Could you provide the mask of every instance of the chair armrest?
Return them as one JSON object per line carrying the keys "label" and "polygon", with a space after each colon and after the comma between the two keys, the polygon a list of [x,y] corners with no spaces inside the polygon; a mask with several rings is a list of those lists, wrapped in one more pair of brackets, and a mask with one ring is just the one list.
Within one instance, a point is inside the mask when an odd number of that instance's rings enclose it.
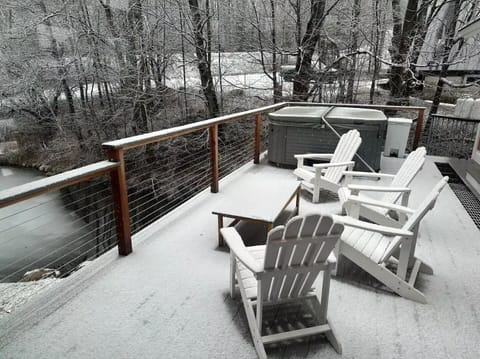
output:
{"label": "chair armrest", "polygon": [[346,203],[347,202],[353,202],[365,205],[369,205],[372,206],[385,208],[403,213],[410,214],[416,213],[413,209],[403,206],[389,203],[376,200],[372,199],[362,198],[358,196],[354,195],[350,195],[347,199]]}
{"label": "chair armrest", "polygon": [[399,236],[407,238],[414,238],[414,233],[410,231],[399,228],[385,226],[367,222],[362,221],[348,216],[344,216],[332,215],[333,219],[338,223],[342,223],[346,226],[380,233],[389,236]]}
{"label": "chair armrest", "polygon": [[311,153],[307,153],[309,154],[303,154],[295,155],[293,156],[297,159],[331,159],[333,156],[333,154],[323,154]]}
{"label": "chair armrest", "polygon": [[347,176],[358,177],[362,177],[381,178],[388,178],[392,179],[396,176],[392,174],[381,173],[371,172],[347,171],[344,171],[344,175]]}
{"label": "chair armrest", "polygon": [[312,166],[316,169],[323,168],[335,167],[339,167],[353,165],[356,163],[353,161],[347,161],[347,162],[329,163],[315,164]]}
{"label": "chair armrest", "polygon": [[263,265],[259,264],[250,254],[245,246],[241,237],[238,233],[234,228],[229,227],[227,228],[222,228],[220,231],[224,239],[233,253],[236,258],[242,263],[251,271],[255,274],[258,274],[264,271]]}
{"label": "chair armrest", "polygon": [[380,192],[397,192],[410,193],[412,189],[405,187],[397,187],[379,186],[357,185],[348,185],[347,188],[351,190],[353,194],[353,192],[365,191]]}

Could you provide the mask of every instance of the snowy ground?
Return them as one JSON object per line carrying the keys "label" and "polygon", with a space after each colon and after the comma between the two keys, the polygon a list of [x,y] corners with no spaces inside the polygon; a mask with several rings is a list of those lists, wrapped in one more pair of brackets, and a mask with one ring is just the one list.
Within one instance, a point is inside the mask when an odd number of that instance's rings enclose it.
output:
{"label": "snowy ground", "polygon": [[37,281],[31,282],[7,283],[0,283],[0,321],[2,317],[8,316],[18,308],[24,305],[25,303],[33,298],[55,283],[59,281],[58,279],[45,279]]}
{"label": "snowy ground", "polygon": [[[215,88],[217,93],[227,93],[233,90],[242,90],[246,94],[250,96],[258,96],[264,98],[268,98],[273,96],[272,91],[273,86],[271,78],[271,67],[268,55],[265,56],[265,69],[261,66],[260,54],[257,52],[226,52],[228,53],[221,53],[220,59],[217,53],[212,53],[212,60],[211,69]],[[187,91],[199,91],[201,84],[195,57],[193,54],[186,54],[185,63],[180,54],[174,54],[170,59],[170,63],[167,67],[166,72],[166,86],[178,90],[186,87]],[[279,74],[277,80],[283,82],[283,95],[287,96],[291,95],[293,87],[291,82],[284,82]],[[363,80],[356,85],[358,90],[365,90],[370,88],[371,81]],[[96,86],[92,88],[90,83],[87,87],[90,96],[98,96],[98,89]],[[10,101],[17,101],[20,99],[17,95],[10,98],[0,100],[0,106],[6,104]],[[80,98],[80,92],[78,88],[72,88],[73,97]],[[45,91],[45,95],[49,98],[53,98],[55,91]],[[62,93],[59,98],[65,100],[65,94]],[[185,64],[185,80],[183,68]],[[152,86],[156,85],[152,81]]]}

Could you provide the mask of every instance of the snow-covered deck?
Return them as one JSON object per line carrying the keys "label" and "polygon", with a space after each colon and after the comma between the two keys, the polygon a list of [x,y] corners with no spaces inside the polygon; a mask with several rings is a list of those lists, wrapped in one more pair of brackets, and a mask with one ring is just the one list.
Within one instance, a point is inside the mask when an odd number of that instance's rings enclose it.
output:
{"label": "snow-covered deck", "polygon": [[[222,198],[222,186],[242,186],[242,173],[255,173],[259,181],[269,181],[273,186],[272,176],[293,177],[292,172],[262,164],[245,167],[220,184],[220,194],[204,192],[136,237],[133,254],[122,258],[112,251],[61,282],[26,306],[0,321],[0,358],[256,358],[240,298],[233,300],[228,295],[229,256],[226,250],[217,248],[217,218],[211,213]],[[373,287],[368,277],[359,271],[349,270],[345,278],[332,280],[330,296],[329,317],[343,346],[343,358],[477,358],[480,354],[480,233],[449,187],[442,193],[435,209],[429,213],[421,228],[417,254],[434,268],[434,276],[420,275],[416,285],[426,294],[428,305],[419,304]],[[268,353],[270,358],[341,358],[326,341],[313,340],[283,348],[271,349]],[[428,161],[412,185],[411,203],[414,207],[441,176],[432,161]],[[313,211],[330,212],[340,210],[339,205],[332,196],[327,203],[313,205],[303,197],[300,207],[300,213]],[[383,160],[383,171],[392,173],[399,164],[399,160]],[[247,232],[254,233],[257,228],[245,228]]]}

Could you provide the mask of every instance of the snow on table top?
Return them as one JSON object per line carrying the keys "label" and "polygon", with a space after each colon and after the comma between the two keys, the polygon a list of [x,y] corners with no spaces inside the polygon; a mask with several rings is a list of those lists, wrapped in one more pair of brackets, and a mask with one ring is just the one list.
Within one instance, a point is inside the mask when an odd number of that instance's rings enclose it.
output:
{"label": "snow on table top", "polygon": [[277,218],[281,211],[296,192],[300,183],[293,177],[278,176],[270,181],[262,180],[262,176],[258,174],[249,174],[242,176],[241,187],[233,186],[227,186],[218,194],[219,200],[218,206],[214,207],[213,213],[235,217],[239,217],[269,222],[273,222]]}

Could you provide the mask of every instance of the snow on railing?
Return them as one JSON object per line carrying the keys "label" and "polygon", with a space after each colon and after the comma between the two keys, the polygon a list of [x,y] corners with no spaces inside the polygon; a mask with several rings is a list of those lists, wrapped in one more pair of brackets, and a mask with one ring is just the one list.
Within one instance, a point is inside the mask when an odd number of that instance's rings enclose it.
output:
{"label": "snow on railing", "polygon": [[[117,163],[104,161],[0,191],[0,262],[0,282],[39,279],[35,276],[41,272],[40,278],[45,275],[64,276],[69,274],[83,262],[97,257],[116,245],[115,220],[113,211],[112,188],[106,175],[115,173],[119,167]],[[25,278],[24,273],[34,270]],[[3,301],[4,296],[0,294]]]}

